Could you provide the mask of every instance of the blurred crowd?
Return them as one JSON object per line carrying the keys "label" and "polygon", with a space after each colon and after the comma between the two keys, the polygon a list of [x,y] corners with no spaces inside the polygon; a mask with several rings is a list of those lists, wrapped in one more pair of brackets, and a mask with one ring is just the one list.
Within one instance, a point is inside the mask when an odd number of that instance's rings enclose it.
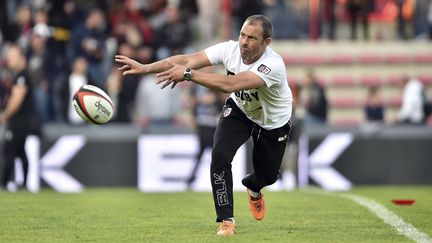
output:
{"label": "blurred crowd", "polygon": [[[165,58],[171,55],[196,51],[199,42],[211,42],[217,39],[237,38],[239,26],[250,14],[265,14],[274,22],[274,39],[299,39],[314,38],[313,33],[333,39],[337,38],[337,22],[347,14],[351,21],[351,38],[356,39],[357,18],[362,20],[364,28],[364,37],[368,38],[368,16],[374,9],[382,7],[379,3],[388,1],[325,0],[321,1],[297,0],[149,0],[144,1],[136,0],[0,0],[0,61],[9,44],[16,43],[26,52],[28,63],[28,68],[34,88],[35,102],[39,116],[43,122],[65,122],[78,125],[83,121],[77,117],[70,104],[71,97],[74,91],[83,84],[92,84],[105,89],[116,104],[114,122],[134,123],[144,128],[153,124],[173,124],[184,125],[188,123],[185,112],[193,113],[195,94],[190,84],[182,84],[179,88],[160,91],[158,86],[154,84],[155,76],[121,76],[113,62],[113,56],[118,53],[132,57],[143,63],[147,63]],[[398,37],[405,39],[431,35],[432,13],[432,0],[400,1],[393,0],[400,8],[398,15]],[[0,68],[0,106],[10,83],[10,76],[2,60]],[[316,28],[311,29],[314,12],[310,6],[317,3],[318,10]],[[408,30],[416,30],[410,34],[406,31],[408,24],[418,24]],[[329,27],[325,29],[321,23],[327,23]],[[343,5],[343,13],[339,10]],[[410,3],[416,5],[404,5]]]}
{"label": "blurred crowd", "polygon": [[[113,56],[118,53],[130,56],[144,63],[163,58],[176,53],[186,52],[193,38],[189,16],[197,16],[196,6],[188,1],[179,1],[172,3],[163,0],[141,1],[136,0],[124,1],[25,1],[1,1],[2,18],[1,33],[2,50],[3,54],[9,43],[18,43],[25,51],[28,61],[28,69],[33,83],[37,109],[43,122],[59,122],[82,123],[69,104],[73,92],[83,84],[93,84],[106,90],[116,102],[116,122],[130,122],[133,117],[136,96],[143,100],[152,92],[146,84],[148,77],[133,76],[122,78],[113,63]],[[0,92],[7,89],[9,77],[3,66],[0,78],[2,83]],[[176,101],[174,106],[167,108],[170,115],[177,114],[178,109]],[[163,104],[168,102],[155,103],[164,111]],[[139,110],[154,110],[144,107]],[[174,100],[175,96],[167,98],[167,100]],[[165,116],[169,114],[157,114]]]}

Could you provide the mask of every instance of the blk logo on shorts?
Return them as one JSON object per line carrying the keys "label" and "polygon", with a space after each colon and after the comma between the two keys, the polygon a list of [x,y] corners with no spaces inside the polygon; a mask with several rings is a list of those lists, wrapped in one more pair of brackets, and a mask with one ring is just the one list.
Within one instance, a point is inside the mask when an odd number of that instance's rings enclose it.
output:
{"label": "blk logo on shorts", "polygon": [[216,196],[218,205],[221,206],[229,204],[227,192],[226,183],[224,177],[224,173],[225,173],[224,171],[219,175],[215,173],[214,172],[213,176],[215,180],[214,181],[215,186],[219,186],[220,188],[216,190]]}
{"label": "blk logo on shorts", "polygon": [[231,113],[232,109],[233,108],[228,108],[224,111],[223,116],[226,117]]}

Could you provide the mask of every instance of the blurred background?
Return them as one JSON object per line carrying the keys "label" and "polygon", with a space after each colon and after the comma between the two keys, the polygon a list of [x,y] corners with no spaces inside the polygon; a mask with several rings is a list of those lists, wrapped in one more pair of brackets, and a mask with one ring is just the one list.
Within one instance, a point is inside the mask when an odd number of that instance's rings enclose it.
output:
{"label": "blurred background", "polygon": [[[272,20],[274,27],[272,47],[285,61],[288,81],[294,96],[293,129],[282,168],[281,179],[272,189],[290,189],[315,183],[330,190],[345,190],[356,184],[431,184],[432,130],[431,106],[432,84],[432,0],[148,0],[104,0],[100,1],[34,0],[0,0],[0,112],[4,107],[10,90],[11,76],[5,61],[5,54],[11,44],[18,44],[26,52],[38,116],[42,125],[42,133],[34,135],[26,150],[30,153],[30,189],[36,191],[45,186],[61,191],[79,191],[88,186],[137,186],[141,191],[176,190],[209,190],[208,174],[209,148],[200,149],[200,127],[213,127],[215,122],[208,122],[208,117],[216,119],[226,94],[219,94],[185,82],[172,89],[160,90],[153,75],[122,77],[113,60],[115,54],[127,55],[145,64],[177,54],[195,52],[218,42],[237,38],[243,21],[252,14],[264,14]],[[77,88],[86,83],[95,85],[105,90],[115,102],[115,116],[109,124],[101,126],[85,124],[75,113],[70,104],[72,95]],[[233,164],[237,176],[243,176],[250,168],[249,143],[240,151]],[[223,67],[213,67],[207,71],[224,73]],[[16,166],[16,184],[20,183],[20,168]]]}

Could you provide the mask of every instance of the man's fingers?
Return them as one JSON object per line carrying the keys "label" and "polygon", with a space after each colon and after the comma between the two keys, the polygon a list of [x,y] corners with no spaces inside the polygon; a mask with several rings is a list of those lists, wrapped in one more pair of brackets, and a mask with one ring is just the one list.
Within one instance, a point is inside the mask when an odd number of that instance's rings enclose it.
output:
{"label": "man's fingers", "polygon": [[161,89],[163,89],[167,86],[173,81],[169,80],[166,80],[166,81],[161,87]]}
{"label": "man's fingers", "polygon": [[130,66],[126,64],[126,65],[121,66],[123,67],[118,68],[118,71],[123,71],[131,69],[130,68]]}
{"label": "man's fingers", "polygon": [[171,89],[175,89],[174,88],[177,84],[179,82],[173,82],[171,88]]}
{"label": "man's fingers", "polygon": [[158,84],[165,81],[170,80],[170,77],[167,75],[163,76],[158,77],[157,82],[156,80],[156,84]]}
{"label": "man's fingers", "polygon": [[130,59],[126,56],[122,55],[115,55],[115,60],[118,61],[116,60],[120,61],[124,61]]}
{"label": "man's fingers", "polygon": [[116,55],[115,58],[116,63],[117,62],[124,63],[126,62],[125,57],[123,56]]}
{"label": "man's fingers", "polygon": [[173,82],[169,77],[168,75],[164,75],[166,76],[162,76],[158,77],[158,78],[155,83],[158,84],[159,84],[163,83],[160,88],[163,89],[171,83]]}
{"label": "man's fingers", "polygon": [[169,70],[159,73],[156,74],[156,77],[160,77],[167,76],[170,72],[170,70]]}

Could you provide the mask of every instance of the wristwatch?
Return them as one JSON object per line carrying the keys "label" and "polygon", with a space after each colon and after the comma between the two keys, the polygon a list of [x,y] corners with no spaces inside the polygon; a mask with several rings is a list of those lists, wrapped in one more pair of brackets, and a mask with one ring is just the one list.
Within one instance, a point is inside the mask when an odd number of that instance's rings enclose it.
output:
{"label": "wristwatch", "polygon": [[190,68],[186,68],[184,72],[184,79],[188,81],[191,81],[192,77],[192,70]]}

